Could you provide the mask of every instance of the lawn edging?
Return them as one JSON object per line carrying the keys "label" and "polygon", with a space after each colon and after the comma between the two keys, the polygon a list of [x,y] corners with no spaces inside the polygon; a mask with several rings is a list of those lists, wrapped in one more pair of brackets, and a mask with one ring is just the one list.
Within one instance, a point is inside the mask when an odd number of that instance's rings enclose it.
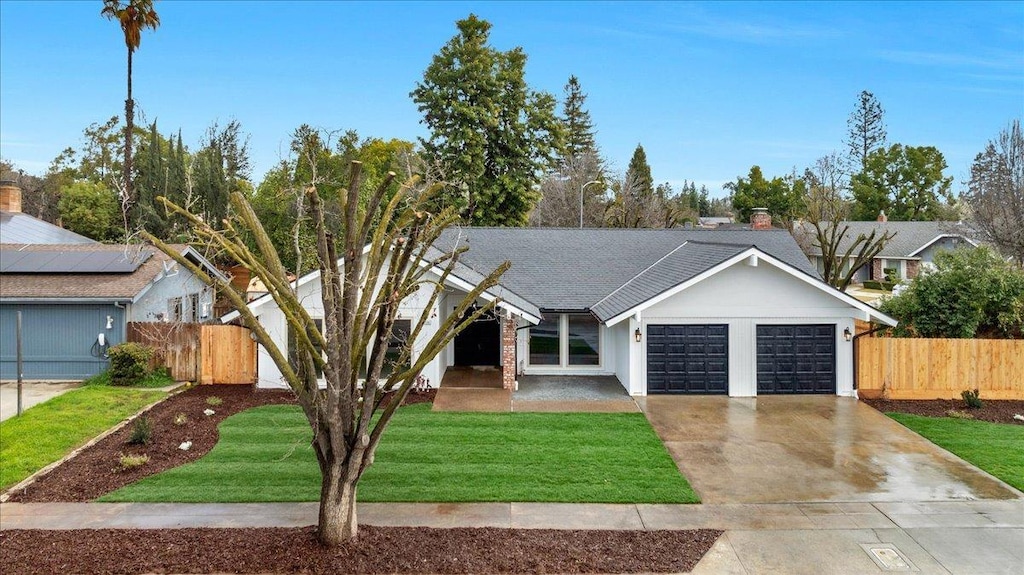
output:
{"label": "lawn edging", "polygon": [[[42,477],[49,473],[54,469],[72,459],[108,436],[118,431],[131,423],[140,416],[148,412],[164,401],[185,390],[190,386],[181,384],[166,391],[166,395],[147,405],[133,415],[125,418],[120,422],[97,435],[84,444],[76,448],[58,460],[43,467],[9,488],[0,495],[0,503],[5,502],[17,492],[25,489]],[[164,391],[157,388],[150,388],[145,391]]]}

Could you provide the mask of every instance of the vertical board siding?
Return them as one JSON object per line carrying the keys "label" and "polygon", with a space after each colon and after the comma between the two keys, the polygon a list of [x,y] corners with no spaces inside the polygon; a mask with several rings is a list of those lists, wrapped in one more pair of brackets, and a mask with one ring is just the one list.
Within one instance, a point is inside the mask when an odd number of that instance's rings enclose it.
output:
{"label": "vertical board siding", "polygon": [[256,342],[250,338],[248,329],[239,326],[225,325],[208,325],[189,323],[132,322],[128,324],[129,340],[145,344],[156,349],[154,364],[166,366],[176,381],[191,381],[206,384],[253,384],[256,377]]}
{"label": "vertical board siding", "polygon": [[862,338],[858,343],[858,376],[860,393],[865,397],[877,397],[885,394],[891,399],[957,399],[963,390],[979,389],[982,399],[1024,399],[1024,341],[1012,340],[892,338]]}
{"label": "vertical board siding", "polygon": [[[124,324],[125,309],[109,304],[8,304],[0,305],[0,380],[17,379],[16,316],[18,311],[22,311],[22,327],[23,377],[28,380],[78,380],[93,376],[105,370],[108,364],[104,350],[97,345],[98,334],[103,333],[108,346],[125,341]],[[111,329],[106,329],[107,317],[111,318]]]}

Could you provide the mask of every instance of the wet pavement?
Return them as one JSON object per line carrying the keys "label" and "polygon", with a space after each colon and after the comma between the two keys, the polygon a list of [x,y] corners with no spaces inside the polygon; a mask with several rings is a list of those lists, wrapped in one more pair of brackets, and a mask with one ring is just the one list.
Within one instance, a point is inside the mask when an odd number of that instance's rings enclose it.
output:
{"label": "wet pavement", "polygon": [[1019,497],[1019,492],[933,444],[856,399],[830,396],[778,396],[751,398],[652,396],[636,400],[686,477],[705,503],[970,501],[984,499],[1007,499]]}
{"label": "wet pavement", "polygon": [[[24,410],[58,396],[69,390],[79,386],[81,382],[75,381],[73,382],[24,382],[22,389],[22,406]],[[17,383],[13,381],[9,382],[5,381],[0,386],[0,421],[13,417],[17,414]]]}

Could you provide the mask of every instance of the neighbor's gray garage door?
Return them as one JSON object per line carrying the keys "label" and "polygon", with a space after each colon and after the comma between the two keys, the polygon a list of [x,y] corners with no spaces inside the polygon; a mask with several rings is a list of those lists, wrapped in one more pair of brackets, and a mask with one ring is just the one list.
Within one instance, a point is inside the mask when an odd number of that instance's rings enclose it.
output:
{"label": "neighbor's gray garage door", "polygon": [[[108,363],[96,345],[98,333],[104,333],[108,345],[124,342],[124,310],[111,304],[2,304],[0,308],[0,379],[16,379],[16,311],[22,311],[22,332],[23,374],[25,379],[68,380],[83,379],[103,371]],[[111,330],[106,329],[108,315],[111,319]]]}
{"label": "neighbor's gray garage door", "polygon": [[809,324],[805,325],[757,325],[757,394],[834,394],[836,390],[835,327],[831,324]]}
{"label": "neighbor's gray garage door", "polygon": [[726,394],[728,390],[728,325],[648,325],[647,330],[647,393],[658,394],[668,393],[681,394]]}

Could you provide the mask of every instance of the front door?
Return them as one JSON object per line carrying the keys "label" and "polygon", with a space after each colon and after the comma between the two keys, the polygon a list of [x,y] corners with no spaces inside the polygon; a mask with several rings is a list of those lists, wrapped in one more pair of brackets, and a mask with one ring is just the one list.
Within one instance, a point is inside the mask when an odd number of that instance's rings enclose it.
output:
{"label": "front door", "polygon": [[[455,337],[454,344],[455,357],[454,362],[455,366],[498,366],[500,362],[500,355],[501,343],[499,319],[493,314],[485,314],[469,325]],[[469,310],[466,315],[472,314],[474,310]]]}

